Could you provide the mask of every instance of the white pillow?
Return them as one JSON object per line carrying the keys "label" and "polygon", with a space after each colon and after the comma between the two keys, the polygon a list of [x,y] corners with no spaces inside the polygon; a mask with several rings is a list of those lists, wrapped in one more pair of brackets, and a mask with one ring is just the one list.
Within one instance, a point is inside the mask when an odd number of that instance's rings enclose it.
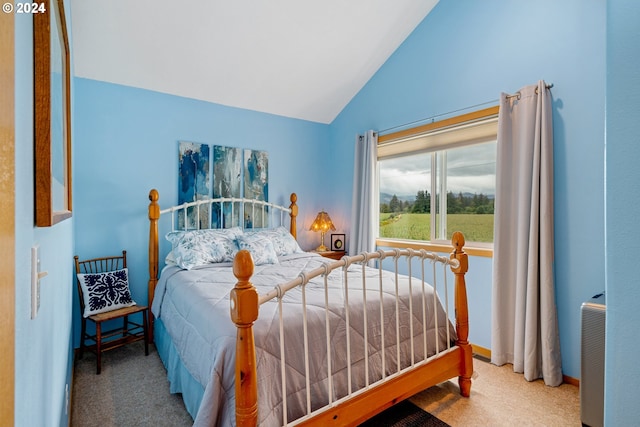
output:
{"label": "white pillow", "polygon": [[169,251],[165,258],[165,265],[169,266],[173,266],[177,265],[173,251],[173,249],[170,251]]}
{"label": "white pillow", "polygon": [[253,259],[254,265],[271,264],[278,264],[278,258],[271,240],[258,234],[247,235],[245,234],[239,236],[236,240],[239,249],[247,249],[251,254]]}
{"label": "white pillow", "polygon": [[85,306],[83,316],[86,318],[92,315],[113,310],[120,308],[132,306],[136,304],[132,299],[128,282],[128,268],[102,273],[79,273],[77,276],[81,286]]}

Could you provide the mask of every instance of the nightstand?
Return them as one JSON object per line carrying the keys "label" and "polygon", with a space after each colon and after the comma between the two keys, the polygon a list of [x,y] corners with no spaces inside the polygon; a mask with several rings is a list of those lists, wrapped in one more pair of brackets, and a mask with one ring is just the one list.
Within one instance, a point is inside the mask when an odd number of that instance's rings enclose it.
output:
{"label": "nightstand", "polygon": [[329,258],[336,260],[340,260],[343,256],[347,255],[346,251],[322,251],[324,252],[311,251],[318,254],[324,257]]}

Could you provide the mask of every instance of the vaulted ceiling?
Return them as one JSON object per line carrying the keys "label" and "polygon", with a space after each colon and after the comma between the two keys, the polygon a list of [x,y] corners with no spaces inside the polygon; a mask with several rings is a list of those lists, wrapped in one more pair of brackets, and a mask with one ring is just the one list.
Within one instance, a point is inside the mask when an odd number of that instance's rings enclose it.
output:
{"label": "vaulted ceiling", "polygon": [[146,89],[236,107],[329,124],[431,10],[438,0],[129,0],[71,0],[73,68],[75,76]]}

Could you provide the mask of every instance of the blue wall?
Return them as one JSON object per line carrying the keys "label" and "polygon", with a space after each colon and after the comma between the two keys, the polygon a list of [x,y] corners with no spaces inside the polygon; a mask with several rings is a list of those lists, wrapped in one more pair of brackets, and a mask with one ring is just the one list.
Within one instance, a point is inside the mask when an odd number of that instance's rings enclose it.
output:
{"label": "blue wall", "polygon": [[[33,108],[33,21],[30,15],[16,14],[15,19],[15,124],[16,130],[15,175],[16,219],[15,272],[16,279],[15,342],[15,426],[50,426],[67,425],[66,386],[70,391],[73,361],[73,349],[71,337],[72,323],[72,296],[73,218],[48,228],[34,228]],[[49,274],[41,280],[41,306],[36,319],[31,319],[30,255],[31,247],[39,244],[41,269]],[[67,23],[71,22],[67,3]]]}
{"label": "blue wall", "polygon": [[[564,374],[580,378],[580,304],[592,295],[604,289],[604,186],[603,182],[605,49],[605,3],[601,1],[570,0],[559,2],[548,0],[534,2],[453,0],[441,0],[433,10],[341,113],[331,125],[332,149],[343,154],[339,168],[332,174],[335,205],[347,210],[351,204],[352,190],[339,185],[351,179],[354,135],[368,129],[381,130],[499,99],[500,92],[514,92],[541,79],[554,84],[552,91],[554,110],[556,290]],[[471,324],[470,341],[490,347],[490,330],[486,327],[491,308],[491,262],[473,257],[469,264],[481,277],[468,279]]]}
{"label": "blue wall", "polygon": [[640,311],[637,306],[640,299],[640,287],[634,273],[638,263],[637,255],[640,251],[640,231],[637,220],[640,215],[640,192],[638,164],[640,157],[640,102],[640,26],[640,6],[636,0],[608,0],[607,5],[607,37],[606,168],[606,278],[607,306],[605,372],[605,425],[637,425],[640,418],[640,408],[634,388],[640,381],[640,371],[637,360],[640,345],[635,337],[635,331],[640,322]]}
{"label": "blue wall", "polygon": [[[269,201],[288,205],[290,192],[298,193],[299,209],[298,230],[301,247],[312,249],[320,237],[307,230],[317,212],[325,206],[318,195],[326,191],[324,176],[328,162],[324,159],[328,138],[328,126],[315,123],[218,105],[145,90],[85,79],[75,79],[75,109],[76,131],[74,143],[75,175],[74,186],[76,253],[84,258],[114,253],[126,248],[131,272],[132,294],[136,301],[146,304],[148,273],[148,227],[147,211],[149,190],[155,188],[159,191],[161,208],[177,204],[178,184],[178,140],[243,148],[266,150],[269,156]],[[74,343],[79,345],[79,312],[76,295],[74,306]]]}

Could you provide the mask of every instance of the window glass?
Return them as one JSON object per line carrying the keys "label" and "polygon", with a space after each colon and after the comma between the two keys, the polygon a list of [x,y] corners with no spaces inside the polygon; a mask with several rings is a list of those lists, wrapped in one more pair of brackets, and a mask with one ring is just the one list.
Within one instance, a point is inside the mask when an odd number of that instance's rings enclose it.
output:
{"label": "window glass", "polygon": [[379,176],[380,226],[379,237],[418,240],[430,240],[430,225],[431,163],[432,153],[420,153],[411,155],[380,160],[378,164],[379,170]]}
{"label": "window glass", "polygon": [[450,240],[454,231],[462,231],[467,241],[474,242],[493,242],[493,222],[495,187],[496,159],[496,141],[491,142],[451,149],[441,152],[442,163],[444,171],[444,187],[440,188],[439,194],[446,193],[446,211],[446,216],[438,218],[437,224],[441,225],[436,235],[436,239]]}

